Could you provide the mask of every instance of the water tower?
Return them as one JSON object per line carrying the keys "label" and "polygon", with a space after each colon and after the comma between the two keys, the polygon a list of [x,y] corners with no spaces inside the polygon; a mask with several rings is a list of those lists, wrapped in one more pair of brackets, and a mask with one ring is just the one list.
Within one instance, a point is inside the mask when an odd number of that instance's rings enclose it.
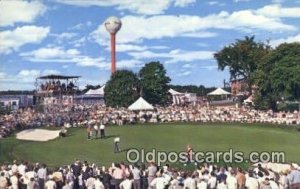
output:
{"label": "water tower", "polygon": [[121,20],[116,17],[109,17],[105,22],[105,26],[107,31],[110,33],[111,39],[111,68],[112,74],[114,74],[116,70],[116,34],[120,29],[122,25]]}

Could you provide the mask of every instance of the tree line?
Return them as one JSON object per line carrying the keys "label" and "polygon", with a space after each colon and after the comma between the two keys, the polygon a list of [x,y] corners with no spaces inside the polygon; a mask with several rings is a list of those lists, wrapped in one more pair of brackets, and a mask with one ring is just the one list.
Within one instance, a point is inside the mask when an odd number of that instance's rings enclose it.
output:
{"label": "tree line", "polygon": [[278,105],[287,102],[299,102],[300,98],[300,42],[290,43],[284,43],[274,48],[271,47],[268,42],[256,42],[254,36],[250,37],[248,36],[241,40],[239,39],[232,43],[213,55],[217,61],[219,70],[224,70],[228,67],[231,79],[239,79],[241,78],[245,80],[247,84],[247,89],[250,93],[254,92],[254,103],[257,109],[269,109],[278,110]]}

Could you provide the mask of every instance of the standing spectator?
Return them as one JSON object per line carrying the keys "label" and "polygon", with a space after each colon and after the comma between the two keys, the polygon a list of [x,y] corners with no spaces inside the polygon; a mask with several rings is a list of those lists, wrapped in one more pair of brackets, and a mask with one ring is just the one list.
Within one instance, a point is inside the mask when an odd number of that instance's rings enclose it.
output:
{"label": "standing spectator", "polygon": [[237,169],[236,180],[237,178],[238,189],[244,189],[245,187],[246,178],[241,168],[239,166]]}
{"label": "standing spectator", "polygon": [[46,178],[47,180],[47,171],[46,166],[47,165],[43,164],[42,165],[38,170],[37,175],[38,179],[38,183],[39,189],[44,189]]}
{"label": "standing spectator", "polygon": [[165,178],[163,178],[161,173],[159,170],[156,175],[156,178],[153,179],[150,184],[151,189],[155,188],[156,189],[165,189],[165,186],[168,184]]}
{"label": "standing spectator", "polygon": [[157,173],[157,168],[154,162],[152,161],[151,161],[147,170],[148,174],[148,184],[150,188],[151,181],[152,182],[155,177],[156,171]]}
{"label": "standing spectator", "polygon": [[130,175],[126,177],[126,179],[121,182],[119,186],[120,188],[121,189],[132,189],[133,187],[133,183],[132,176]]}
{"label": "standing spectator", "polygon": [[94,125],[95,137],[95,139],[98,139],[99,131],[99,126],[96,122]]}
{"label": "standing spectator", "polygon": [[296,166],[291,166],[291,170],[292,169],[289,175],[289,176],[291,183],[291,189],[300,189],[300,171],[299,169],[298,171],[299,167],[296,168]]}
{"label": "standing spectator", "polygon": [[261,182],[260,187],[260,189],[272,189],[272,187],[270,185],[269,178],[265,178],[265,180]]}
{"label": "standing spectator", "polygon": [[18,177],[16,172],[14,173],[13,174],[10,179],[11,187],[13,189],[18,189],[19,188],[18,184],[19,185]]}
{"label": "standing spectator", "polygon": [[135,163],[132,171],[133,177],[133,188],[136,189],[141,189],[141,172],[138,165],[136,164]]}
{"label": "standing spectator", "polygon": [[217,184],[217,180],[216,176],[214,172],[211,172],[208,182],[208,188],[211,189],[216,189]]}
{"label": "standing spectator", "polygon": [[8,186],[8,181],[6,177],[5,178],[5,173],[3,172],[1,172],[0,177],[0,189],[6,189]]}
{"label": "standing spectator", "polygon": [[230,189],[237,189],[238,183],[237,184],[237,179],[236,179],[234,170],[231,170],[229,174],[227,176],[226,180],[227,188]]}
{"label": "standing spectator", "polygon": [[124,173],[122,169],[121,168],[120,164],[117,163],[115,166],[114,170],[113,171],[113,177],[115,180],[115,188],[118,189],[119,189],[120,184],[123,180]]}
{"label": "standing spectator", "polygon": [[48,180],[45,184],[45,189],[57,189],[56,184],[54,180],[52,175],[50,175]]}
{"label": "standing spectator", "polygon": [[226,181],[227,175],[225,173],[225,169],[226,168],[222,167],[221,166],[220,171],[217,176],[217,179],[218,183],[221,183],[221,179],[222,180]]}
{"label": "standing spectator", "polygon": [[248,178],[246,178],[245,187],[246,185],[247,189],[257,189],[259,188],[259,184],[257,179],[254,178],[253,171],[249,171],[248,176]]}
{"label": "standing spectator", "polygon": [[27,185],[27,189],[36,189],[38,185],[37,184],[37,183],[33,177],[31,177]]}
{"label": "standing spectator", "polygon": [[103,184],[101,181],[99,176],[97,176],[95,182],[94,181],[95,189],[105,189],[104,185]]}
{"label": "standing spectator", "polygon": [[199,183],[197,185],[197,189],[207,189],[208,187],[208,185],[205,179],[201,179]]}

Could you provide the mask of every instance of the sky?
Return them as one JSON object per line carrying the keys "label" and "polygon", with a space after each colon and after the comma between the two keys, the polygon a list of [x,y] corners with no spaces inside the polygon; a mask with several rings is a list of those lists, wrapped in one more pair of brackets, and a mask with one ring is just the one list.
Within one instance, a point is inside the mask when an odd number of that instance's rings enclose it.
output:
{"label": "sky", "polygon": [[256,41],[264,42],[269,41],[273,48],[284,42],[300,42],[300,0],[52,0],[38,1],[0,0],[0,90],[30,90],[35,88],[35,79],[40,76],[50,74],[75,75],[81,76],[79,84],[82,89],[88,84],[105,84],[110,76],[110,37],[104,26],[105,20],[111,16],[117,16],[122,22],[122,26],[117,35],[117,69],[129,69],[136,73],[145,64],[151,61],[159,61],[164,65],[171,80],[171,84],[188,85],[222,86],[224,79],[229,80],[228,70],[222,71],[218,70],[217,63],[213,56],[215,52],[220,51],[223,47],[247,36],[255,35]]}

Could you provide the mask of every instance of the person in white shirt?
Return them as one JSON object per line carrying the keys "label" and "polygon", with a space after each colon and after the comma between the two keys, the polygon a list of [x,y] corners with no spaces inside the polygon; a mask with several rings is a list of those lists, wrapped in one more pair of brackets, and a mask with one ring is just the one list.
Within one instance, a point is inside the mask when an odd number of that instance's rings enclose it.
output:
{"label": "person in white shirt", "polygon": [[51,176],[50,174],[49,179],[45,184],[45,189],[56,189],[57,187],[56,188],[56,183],[54,182],[52,174]]}
{"label": "person in white shirt", "polygon": [[217,178],[214,172],[211,172],[210,176],[208,180],[208,188],[211,189],[215,189],[217,185]]}
{"label": "person in white shirt", "polygon": [[95,189],[105,189],[105,188],[102,182],[101,182],[99,177],[96,177],[95,184],[94,182],[95,186]]}
{"label": "person in white shirt", "polygon": [[105,126],[106,125],[102,124],[100,126],[100,138],[105,138]]}
{"label": "person in white shirt", "polygon": [[188,173],[186,178],[183,183],[184,185],[184,189],[196,189],[196,183],[195,179],[191,177],[191,173]]}
{"label": "person in white shirt", "polygon": [[269,180],[271,188],[274,189],[279,189],[279,187],[277,183],[275,182],[273,178],[271,180],[270,178],[270,182]]}
{"label": "person in white shirt", "polygon": [[163,178],[161,173],[159,172],[161,171],[157,172],[156,176],[158,177],[154,178],[150,184],[151,189],[152,188],[159,189],[165,189],[165,187],[168,183],[165,178]]}
{"label": "person in white shirt", "polygon": [[26,166],[22,161],[21,163],[18,167],[18,171],[20,175],[25,176]]}
{"label": "person in white shirt", "polygon": [[18,168],[17,161],[15,160],[12,162],[14,163],[11,168],[12,174],[17,173],[18,172]]}
{"label": "person in white shirt", "polygon": [[99,134],[99,127],[96,123],[94,126],[95,136],[96,140],[97,139]]}
{"label": "person in white shirt", "polygon": [[170,181],[170,185],[169,189],[178,189],[179,187],[178,174],[177,173],[173,173],[172,178],[174,178]]}
{"label": "person in white shirt", "polygon": [[228,189],[237,189],[237,180],[235,176],[235,174],[233,170],[231,170],[226,179],[226,182]]}
{"label": "person in white shirt", "polygon": [[13,173],[13,176],[10,177],[11,186],[12,188],[10,189],[18,189],[18,181],[17,172]]}
{"label": "person in white shirt", "polygon": [[253,175],[254,177],[253,172],[249,172],[248,174],[248,178],[246,178],[245,187],[246,185],[247,189],[257,189],[259,188],[259,184],[258,180],[253,177]]}
{"label": "person in white shirt", "polygon": [[133,183],[132,176],[130,175],[126,177],[126,179],[121,182],[119,186],[120,188],[121,189],[132,189],[133,187]]}
{"label": "person in white shirt", "polygon": [[89,189],[94,189],[95,187],[95,181],[96,181],[94,177],[91,177],[87,179],[85,183],[86,188]]}
{"label": "person in white shirt", "polygon": [[38,170],[37,175],[38,179],[38,183],[39,189],[44,189],[45,182],[47,178],[47,171],[46,166],[47,165],[43,164],[42,165]]}
{"label": "person in white shirt", "polygon": [[288,188],[288,184],[287,171],[284,172],[280,174],[279,184],[279,188],[282,189],[287,189]]}
{"label": "person in white shirt", "polygon": [[197,185],[197,189],[207,189],[208,187],[208,185],[205,179],[201,179],[199,183]]}

